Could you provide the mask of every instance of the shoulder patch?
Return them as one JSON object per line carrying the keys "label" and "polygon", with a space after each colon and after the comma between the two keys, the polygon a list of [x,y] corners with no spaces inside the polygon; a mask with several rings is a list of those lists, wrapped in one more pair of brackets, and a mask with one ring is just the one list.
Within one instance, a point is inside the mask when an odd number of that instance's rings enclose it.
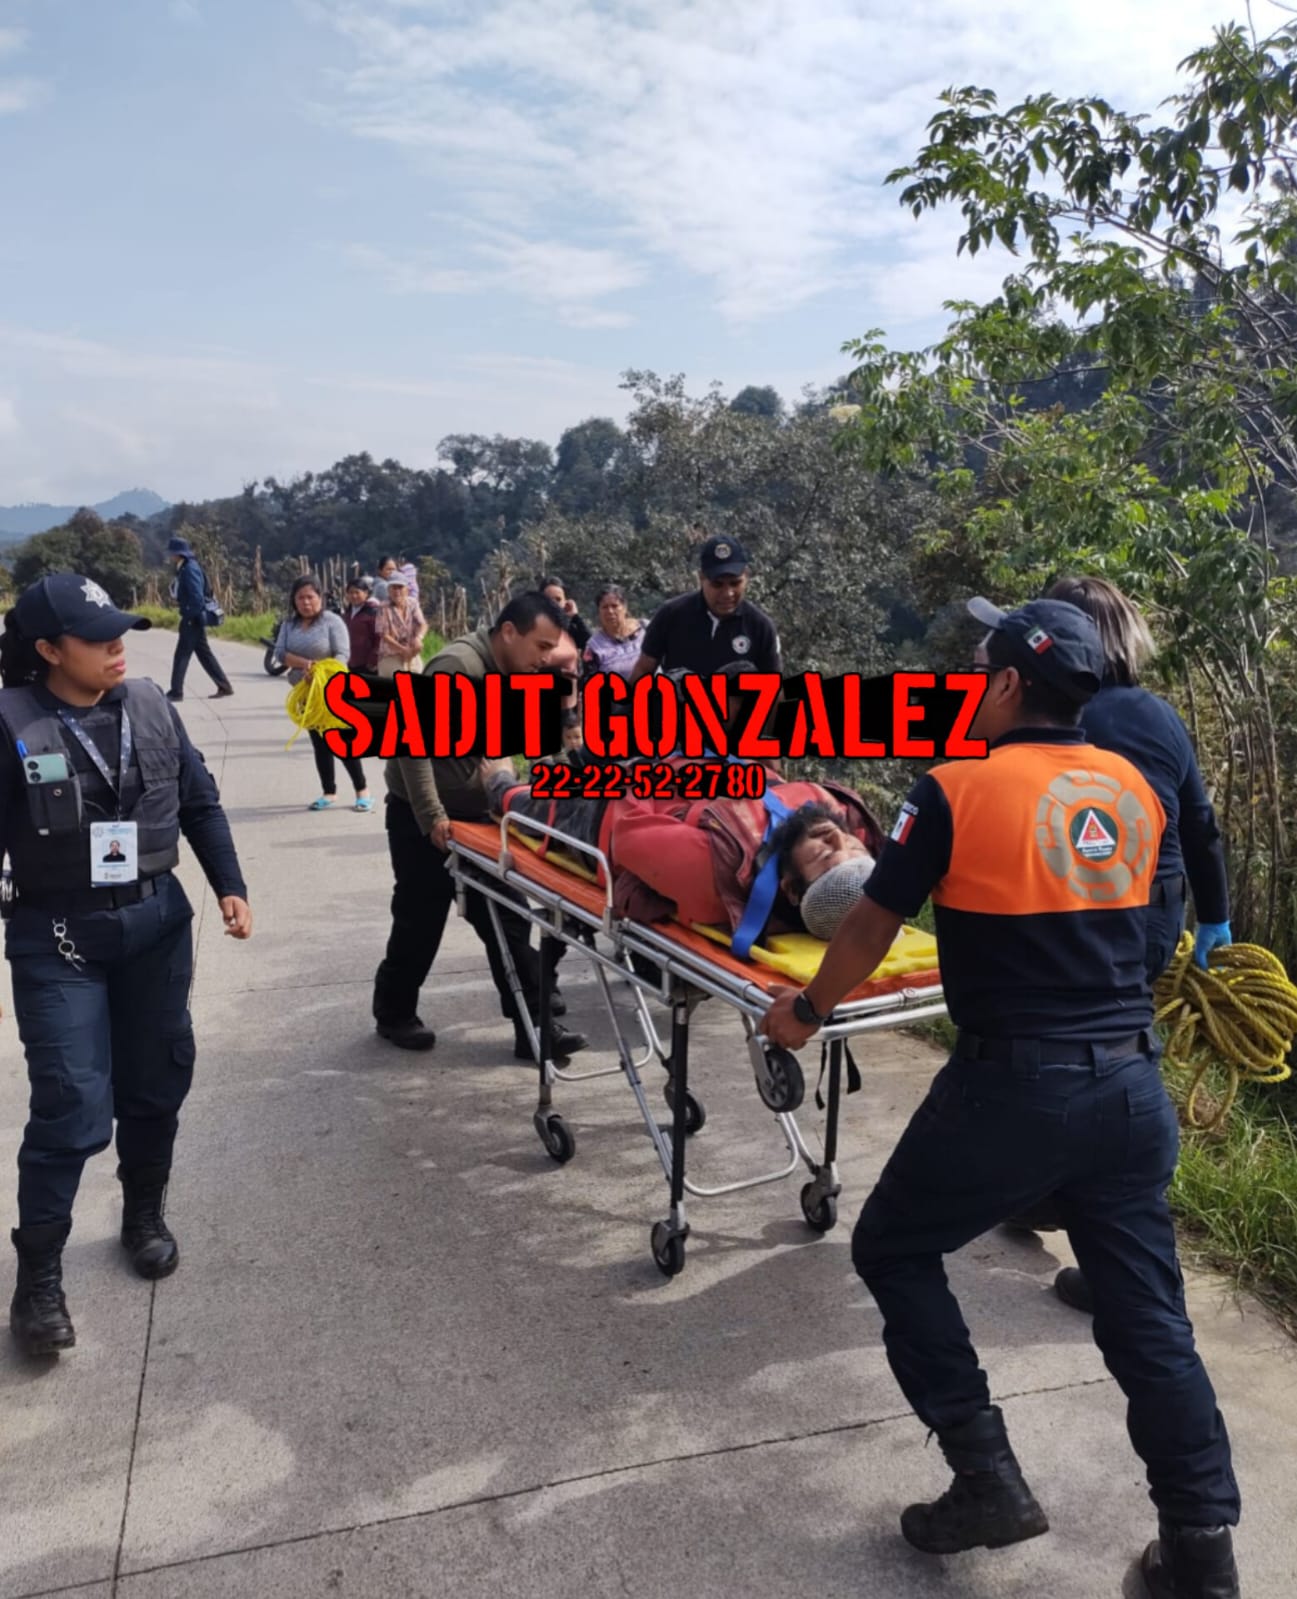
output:
{"label": "shoulder patch", "polygon": [[906,842],[918,812],[917,807],[912,803],[907,801],[902,804],[901,808],[889,837],[891,841],[902,845]]}

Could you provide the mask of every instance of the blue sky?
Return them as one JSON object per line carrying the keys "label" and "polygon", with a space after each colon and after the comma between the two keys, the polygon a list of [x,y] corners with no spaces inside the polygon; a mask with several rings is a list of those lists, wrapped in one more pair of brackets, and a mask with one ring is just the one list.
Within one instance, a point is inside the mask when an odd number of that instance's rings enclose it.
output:
{"label": "blue sky", "polygon": [[842,340],[881,325],[898,344],[925,344],[943,327],[942,300],[993,291],[1010,259],[955,260],[955,217],[912,221],[881,178],[914,153],[943,86],[976,81],[1010,97],[1032,90],[1099,92],[1130,109],[1150,109],[1175,86],[1175,64],[1232,13],[1227,0],[718,0],[0,0],[0,501],[92,501],[138,484],[174,499],[236,492],[244,481],[321,467],[356,449],[428,466],[449,431],[525,434],[554,442],[565,426],[592,415],[625,415],[617,376],[630,367],[685,373],[692,387],[772,383],[789,398],[844,371]]}

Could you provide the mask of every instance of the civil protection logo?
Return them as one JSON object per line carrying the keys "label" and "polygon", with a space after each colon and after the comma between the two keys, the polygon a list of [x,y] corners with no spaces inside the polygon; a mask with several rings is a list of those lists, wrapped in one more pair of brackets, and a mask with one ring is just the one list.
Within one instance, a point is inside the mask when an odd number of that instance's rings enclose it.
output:
{"label": "civil protection logo", "polygon": [[1073,770],[1056,776],[1038,801],[1035,840],[1049,871],[1063,879],[1078,898],[1100,904],[1122,900],[1130,891],[1136,879],[1151,871],[1157,845],[1152,820],[1138,796],[1109,774],[1087,770]]}
{"label": "civil protection logo", "polygon": [[1094,807],[1089,807],[1074,816],[1070,825],[1069,834],[1073,849],[1088,861],[1106,861],[1114,855],[1118,848],[1118,825],[1112,817]]}

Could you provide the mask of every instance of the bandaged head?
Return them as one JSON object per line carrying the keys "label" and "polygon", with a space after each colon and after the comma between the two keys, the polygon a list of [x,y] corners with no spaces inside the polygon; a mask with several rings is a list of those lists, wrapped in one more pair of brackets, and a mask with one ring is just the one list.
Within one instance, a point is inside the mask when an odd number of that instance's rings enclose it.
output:
{"label": "bandaged head", "polygon": [[800,909],[805,927],[813,936],[829,942],[847,915],[860,900],[865,885],[875,866],[873,858],[866,853],[842,861],[811,883],[801,900]]}

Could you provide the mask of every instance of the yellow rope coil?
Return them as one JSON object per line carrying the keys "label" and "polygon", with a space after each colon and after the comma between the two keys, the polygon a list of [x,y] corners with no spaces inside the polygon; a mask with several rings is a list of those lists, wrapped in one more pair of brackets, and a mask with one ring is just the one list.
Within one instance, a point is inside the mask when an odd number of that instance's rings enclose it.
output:
{"label": "yellow rope coil", "polygon": [[[1155,986],[1156,1021],[1166,1027],[1165,1060],[1169,1066],[1192,1074],[1185,1114],[1190,1126],[1210,1132],[1221,1125],[1243,1081],[1278,1084],[1293,1074],[1288,1060],[1297,1031],[1297,990],[1278,958],[1259,945],[1237,944],[1212,951],[1206,971],[1193,962],[1193,934],[1185,933],[1170,966]],[[1220,1098],[1203,1086],[1213,1066],[1227,1074],[1227,1087]]]}
{"label": "yellow rope coil", "polygon": [[335,658],[327,658],[315,663],[315,669],[290,690],[286,703],[287,714],[296,725],[296,729],[285,748],[290,748],[303,731],[323,732],[329,729],[342,729],[350,725],[333,715],[327,708],[324,698],[325,686],[331,677],[349,669],[346,664]]}

